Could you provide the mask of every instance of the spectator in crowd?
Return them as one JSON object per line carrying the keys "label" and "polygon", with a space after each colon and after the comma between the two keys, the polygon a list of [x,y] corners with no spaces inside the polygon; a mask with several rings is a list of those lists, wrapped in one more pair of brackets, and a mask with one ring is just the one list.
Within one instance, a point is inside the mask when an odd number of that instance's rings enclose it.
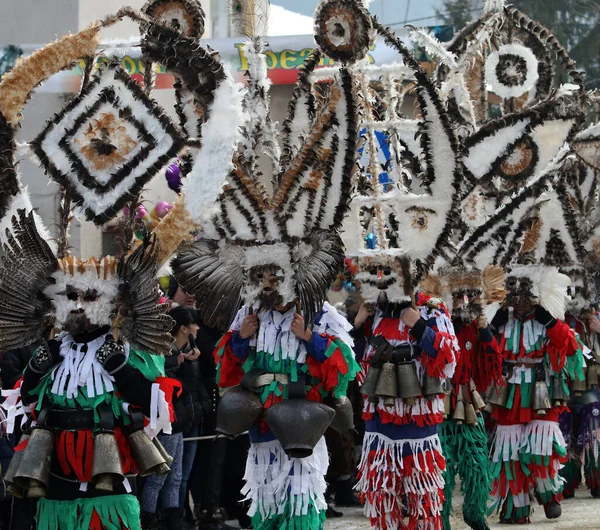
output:
{"label": "spectator in crowd", "polygon": [[165,449],[173,459],[170,473],[166,475],[148,477],[144,485],[141,498],[142,526],[145,530],[159,529],[159,514],[166,530],[181,530],[183,518],[183,511],[180,505],[180,495],[183,470],[182,471],[184,447],[183,433],[189,430],[194,421],[195,408],[193,401],[193,393],[185,387],[180,378],[182,364],[186,361],[192,362],[198,359],[200,352],[197,348],[190,349],[187,354],[182,351],[189,342],[188,335],[196,335],[198,328],[189,309],[181,306],[171,309],[169,314],[175,322],[171,332],[175,339],[171,355],[165,359],[165,372],[168,377],[180,381],[182,388],[181,392],[174,402],[175,420],[172,426],[172,434],[161,433],[157,436]]}
{"label": "spectator in crowd", "polygon": [[[9,494],[2,501],[0,511],[0,518],[2,522],[2,530],[31,530],[34,526],[34,520],[37,500],[28,498],[19,499]],[[3,353],[0,362],[0,378],[3,389],[13,389],[22,376],[24,370],[38,345],[34,345]],[[19,425],[15,425],[15,432],[0,440],[0,462],[2,469],[6,470],[14,452],[14,448],[19,442],[21,435]]]}

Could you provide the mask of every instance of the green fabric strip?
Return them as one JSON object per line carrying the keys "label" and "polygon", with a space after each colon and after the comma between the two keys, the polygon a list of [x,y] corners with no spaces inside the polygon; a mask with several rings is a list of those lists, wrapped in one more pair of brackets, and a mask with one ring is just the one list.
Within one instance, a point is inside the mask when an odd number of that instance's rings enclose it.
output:
{"label": "green fabric strip", "polygon": [[326,519],[325,511],[317,512],[313,502],[310,501],[307,514],[299,516],[294,515],[294,507],[289,501],[286,505],[283,513],[271,516],[263,519],[258,511],[252,518],[252,526],[253,530],[320,530],[322,529]]}
{"label": "green fabric strip", "polygon": [[165,360],[163,356],[135,350],[131,349],[128,358],[128,363],[140,372],[141,372],[145,379],[152,381],[154,381],[159,377],[164,376],[165,372],[164,366],[165,364]]}
{"label": "green fabric strip", "polygon": [[105,530],[139,530],[141,526],[140,517],[140,506],[134,495],[112,495],[103,497],[79,499],[72,501],[64,501],[50,500],[43,498],[39,500],[37,508],[37,530],[90,530],[94,510],[98,515]]}
{"label": "green fabric strip", "polygon": [[446,500],[444,504],[442,515],[444,530],[450,530],[450,515],[452,511],[452,499],[456,482],[456,473],[461,478],[461,490],[464,500],[462,509],[465,522],[475,524],[484,522],[487,510],[487,505],[492,484],[492,468],[489,464],[487,438],[483,418],[479,417],[477,425],[458,424],[452,420],[446,420],[440,427],[440,438],[444,455],[446,459],[446,469],[444,473],[446,484],[444,491]]}

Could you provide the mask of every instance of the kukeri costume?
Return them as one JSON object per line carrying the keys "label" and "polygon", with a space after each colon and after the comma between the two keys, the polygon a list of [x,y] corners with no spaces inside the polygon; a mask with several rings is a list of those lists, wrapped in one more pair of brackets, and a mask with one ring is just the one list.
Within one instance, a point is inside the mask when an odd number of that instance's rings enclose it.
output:
{"label": "kukeri costume", "polygon": [[[244,48],[249,61],[248,86],[244,104],[248,119],[225,193],[221,196],[220,209],[192,243],[182,249],[174,263],[174,271],[181,285],[200,300],[203,321],[229,329],[215,350],[218,385],[226,390],[219,405],[217,430],[232,437],[249,428],[252,445],[247,463],[244,493],[251,502],[249,512],[255,530],[321,528],[326,512],[324,476],[329,463],[323,435],[335,412],[320,401],[345,396],[347,385],[359,369],[353,358],[348,323],[324,300],[329,286],[343,266],[343,247],[338,232],[347,209],[356,156],[357,110],[350,67],[344,65],[322,98],[316,98],[308,81],[323,53],[347,65],[365,56],[372,38],[370,19],[353,1],[329,0],[320,3],[316,13],[315,38],[319,47],[304,63],[283,128],[283,144],[276,139],[271,123],[265,63],[263,16],[252,9],[251,3],[239,5],[240,28],[250,39]],[[258,168],[262,152],[273,169],[273,194],[268,196]],[[249,314],[258,319],[258,329],[253,337],[242,337],[238,332]],[[300,313],[311,332],[310,339],[300,338],[291,331],[294,320]],[[335,33],[338,26],[337,21],[344,30],[340,36]]]}
{"label": "kukeri costume", "polygon": [[502,380],[502,357],[489,326],[480,329],[477,320],[504,299],[504,273],[500,267],[489,266],[482,272],[462,267],[443,267],[420,283],[420,287],[430,294],[443,298],[452,309],[452,320],[460,349],[456,369],[446,396],[446,417],[440,428],[440,438],[446,463],[445,480],[445,501],[443,515],[444,529],[449,530],[453,495],[456,484],[456,474],[460,475],[463,500],[462,510],[465,522],[472,528],[478,530],[489,528],[486,521],[487,506],[492,483],[492,476],[489,463],[488,439],[481,411],[485,405],[482,396],[490,386],[504,384]]}
{"label": "kukeri costume", "polygon": [[[181,199],[152,235],[147,234],[134,246],[135,212],[142,187],[174,157],[180,153],[190,138],[181,131],[194,129],[184,116],[196,116],[193,136],[198,137],[203,124],[210,128],[214,101],[228,102],[228,115],[219,117],[221,151],[233,153],[239,126],[239,92],[217,60],[198,45],[204,18],[199,3],[184,0],[166,3],[160,0],[149,2],[141,13],[128,9],[51,44],[20,62],[0,83],[0,222],[5,253],[0,264],[0,350],[6,350],[34,343],[39,344],[18,387],[4,392],[4,405],[11,425],[23,414],[24,435],[5,477],[13,494],[38,497],[38,528],[45,530],[120,528],[140,528],[139,504],[132,492],[132,476],[168,472],[169,455],[151,439],[161,430],[168,433],[174,418],[171,398],[178,389],[178,382],[164,377],[162,356],[170,352],[172,321],[159,301],[157,270],[202,219],[201,210],[216,199],[228,169],[215,170],[208,181],[199,179],[197,163],[206,171],[205,157],[214,145],[196,145],[188,152],[189,170]],[[57,246],[34,212],[16,170],[14,132],[18,126],[22,108],[37,85],[81,58],[85,64],[81,93],[56,115],[29,146],[51,178],[61,186]],[[141,24],[142,56],[147,72],[143,89],[114,62],[92,73],[101,30],[127,16]],[[85,212],[86,218],[100,226],[114,218],[125,204],[132,213],[121,221],[124,256],[80,259],[68,254],[68,230],[75,206]],[[178,101],[182,122],[178,128],[149,96],[153,84],[152,62],[161,62],[177,79],[179,92],[188,95]]]}

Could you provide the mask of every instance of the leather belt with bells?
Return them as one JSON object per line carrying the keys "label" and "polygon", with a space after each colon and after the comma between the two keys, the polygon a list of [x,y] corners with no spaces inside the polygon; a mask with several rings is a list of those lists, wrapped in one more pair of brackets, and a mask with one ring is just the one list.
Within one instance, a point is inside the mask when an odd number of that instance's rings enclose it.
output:
{"label": "leather belt with bells", "polygon": [[284,374],[265,373],[265,374],[259,376],[253,381],[252,386],[256,388],[267,386],[271,384],[276,381],[284,385],[289,385],[289,379],[288,375]]}

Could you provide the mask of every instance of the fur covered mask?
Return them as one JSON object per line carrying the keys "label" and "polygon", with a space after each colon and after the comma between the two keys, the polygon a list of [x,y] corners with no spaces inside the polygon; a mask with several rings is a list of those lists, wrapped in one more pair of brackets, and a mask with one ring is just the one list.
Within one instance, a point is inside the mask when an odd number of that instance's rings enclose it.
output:
{"label": "fur covered mask", "polygon": [[87,331],[104,326],[111,325],[116,312],[116,308],[119,291],[119,279],[116,274],[117,260],[112,257],[106,257],[99,261],[94,258],[82,261],[72,257],[60,259],[58,271],[52,275],[53,283],[44,290],[44,295],[51,299],[55,321],[55,328],[60,331],[67,331],[73,333]]}
{"label": "fur covered mask", "polygon": [[355,278],[360,284],[360,289],[362,297],[365,302],[374,303],[384,300],[395,303],[410,301],[411,274],[409,261],[405,256],[378,254],[371,256],[360,256],[356,258],[357,272]]}

